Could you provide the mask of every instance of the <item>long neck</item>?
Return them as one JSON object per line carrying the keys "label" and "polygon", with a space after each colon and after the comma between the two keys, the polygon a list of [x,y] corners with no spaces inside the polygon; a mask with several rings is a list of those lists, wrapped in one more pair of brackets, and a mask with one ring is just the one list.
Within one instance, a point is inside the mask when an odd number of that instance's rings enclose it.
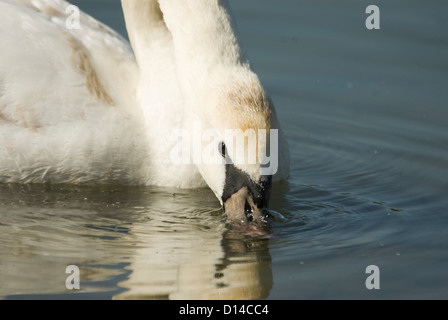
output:
{"label": "long neck", "polygon": [[[172,36],[165,23],[157,0],[122,0],[122,4],[128,35],[136,57],[140,73],[140,79],[137,91],[137,97],[143,110],[149,114],[146,117],[146,121],[149,127],[156,118],[175,113],[179,116],[182,109],[182,96],[180,91],[175,60]],[[174,127],[179,123],[173,123]],[[173,122],[177,119],[173,118]]]}
{"label": "long neck", "polygon": [[[164,20],[172,35],[178,75],[185,95],[192,94],[200,94],[200,90],[212,79],[216,70],[227,70],[233,67],[244,65],[246,60],[234,32],[234,25],[226,0],[184,0],[180,1],[166,0],[159,0],[160,6]],[[221,71],[217,72],[222,75]]]}
{"label": "long neck", "polygon": [[157,56],[161,54],[161,46],[172,46],[171,35],[167,29],[161,12],[157,0],[122,0],[122,6],[128,35],[136,57],[140,70],[143,70],[158,62]]}
{"label": "long neck", "polygon": [[[171,172],[165,160],[170,158],[170,152],[176,142],[174,139],[166,139],[172,136],[175,130],[182,128],[184,119],[184,101],[177,76],[172,36],[165,24],[162,13],[156,0],[121,0],[128,34],[139,67],[140,77],[137,92],[137,99],[143,112],[146,133],[148,138],[148,146],[149,154],[146,161],[149,163],[148,176],[157,176],[155,183],[159,181],[173,181],[174,175]],[[186,173],[178,175],[180,177],[195,173]],[[173,186],[182,184],[173,182]]]}

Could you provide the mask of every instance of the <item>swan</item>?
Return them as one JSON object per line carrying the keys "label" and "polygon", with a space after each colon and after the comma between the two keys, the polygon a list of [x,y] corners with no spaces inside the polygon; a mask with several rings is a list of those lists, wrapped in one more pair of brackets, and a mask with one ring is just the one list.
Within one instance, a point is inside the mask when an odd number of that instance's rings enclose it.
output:
{"label": "swan", "polygon": [[[229,218],[238,221],[261,221],[265,219],[272,182],[287,178],[289,173],[289,154],[287,142],[278,120],[274,105],[251,67],[238,39],[228,3],[221,0],[121,0],[129,42],[113,30],[81,11],[77,13],[78,26],[67,23],[72,5],[64,0],[0,0],[0,183],[44,183],[156,185],[183,188],[209,187],[213,191]],[[246,153],[236,161],[238,149],[236,140],[241,142]],[[275,166],[265,165],[273,153],[276,158]],[[243,140],[227,132],[243,133]],[[247,161],[254,154],[256,161]]]}

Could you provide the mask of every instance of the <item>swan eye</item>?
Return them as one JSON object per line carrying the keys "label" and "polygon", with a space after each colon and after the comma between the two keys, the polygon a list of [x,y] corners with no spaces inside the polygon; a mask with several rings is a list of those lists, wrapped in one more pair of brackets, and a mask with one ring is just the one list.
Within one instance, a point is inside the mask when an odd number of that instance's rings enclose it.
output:
{"label": "swan eye", "polygon": [[226,152],[226,147],[224,142],[220,142],[218,145],[218,149],[222,157],[225,158],[226,156],[227,150]]}

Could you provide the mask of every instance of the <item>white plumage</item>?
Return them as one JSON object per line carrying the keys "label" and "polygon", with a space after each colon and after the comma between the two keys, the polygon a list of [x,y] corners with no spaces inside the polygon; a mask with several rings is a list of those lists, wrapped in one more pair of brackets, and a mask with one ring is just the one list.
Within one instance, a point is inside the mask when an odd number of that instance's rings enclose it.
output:
{"label": "white plumage", "polygon": [[[222,132],[226,128],[241,128],[252,124],[256,127],[279,128],[273,107],[264,102],[264,91],[240,49],[226,5],[216,1],[122,0],[123,8],[130,40],[133,48],[115,32],[86,14],[80,13],[80,29],[67,28],[67,8],[70,4],[62,0],[0,0],[0,182],[41,183],[114,183],[193,187],[209,185],[219,198],[224,184],[224,166],[210,165],[173,164],[170,153],[177,141],[172,131],[180,128],[191,130],[192,123],[199,120],[205,129],[212,128]],[[281,133],[280,142],[280,160],[278,178],[285,178],[288,174],[287,144]],[[248,172],[253,169],[242,165],[241,169]]]}

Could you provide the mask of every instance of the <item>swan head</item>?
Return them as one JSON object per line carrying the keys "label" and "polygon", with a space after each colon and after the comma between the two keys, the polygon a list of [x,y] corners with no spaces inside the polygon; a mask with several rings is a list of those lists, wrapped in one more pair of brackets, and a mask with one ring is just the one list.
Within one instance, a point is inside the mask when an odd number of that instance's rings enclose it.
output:
{"label": "swan head", "polygon": [[193,157],[197,155],[195,163],[203,178],[216,195],[230,221],[240,223],[250,223],[258,225],[267,225],[270,217],[268,206],[272,182],[279,168],[280,151],[285,148],[278,147],[286,142],[280,134],[276,116],[272,102],[263,89],[256,75],[250,71],[240,71],[236,76],[220,77],[219,81],[209,81],[204,100],[195,102],[203,107],[196,112],[195,124],[198,128],[193,128],[193,132],[201,133],[201,148],[192,149]]}

